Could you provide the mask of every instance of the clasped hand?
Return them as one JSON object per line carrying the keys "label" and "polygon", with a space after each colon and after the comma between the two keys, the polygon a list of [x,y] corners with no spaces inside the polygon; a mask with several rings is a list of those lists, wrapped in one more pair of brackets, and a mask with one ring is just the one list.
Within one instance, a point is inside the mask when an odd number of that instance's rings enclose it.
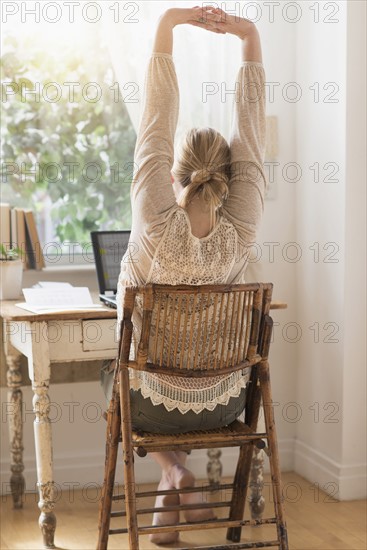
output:
{"label": "clasped hand", "polygon": [[230,15],[221,9],[214,6],[203,6],[205,7],[196,6],[192,8],[173,8],[169,9],[164,13],[163,17],[168,18],[174,26],[181,24],[189,24],[200,27],[215,33],[224,34],[228,33],[236,35],[242,39],[254,28],[254,24],[247,19]]}

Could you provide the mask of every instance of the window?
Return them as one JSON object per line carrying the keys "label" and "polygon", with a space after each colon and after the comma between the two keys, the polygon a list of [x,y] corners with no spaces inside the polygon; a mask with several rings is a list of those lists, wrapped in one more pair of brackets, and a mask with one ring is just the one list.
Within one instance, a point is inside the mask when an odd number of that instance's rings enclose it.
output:
{"label": "window", "polygon": [[41,243],[47,262],[54,263],[64,257],[64,263],[91,260],[90,231],[129,228],[131,224],[130,191],[133,169],[133,156],[136,134],[118,87],[101,27],[98,23],[91,25],[79,20],[75,25],[54,25],[43,21],[37,22],[27,17],[24,23],[9,18],[3,28],[1,65],[2,79],[2,132],[2,201],[18,207],[32,208],[35,214]]}

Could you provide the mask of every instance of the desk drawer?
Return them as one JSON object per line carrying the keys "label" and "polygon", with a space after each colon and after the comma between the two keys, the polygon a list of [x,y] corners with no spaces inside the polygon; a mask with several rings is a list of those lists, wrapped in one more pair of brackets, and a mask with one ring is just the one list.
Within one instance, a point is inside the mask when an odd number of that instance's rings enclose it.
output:
{"label": "desk drawer", "polygon": [[91,351],[116,350],[118,343],[115,333],[116,329],[116,319],[103,319],[101,320],[86,320],[82,321],[82,345],[83,351]]}

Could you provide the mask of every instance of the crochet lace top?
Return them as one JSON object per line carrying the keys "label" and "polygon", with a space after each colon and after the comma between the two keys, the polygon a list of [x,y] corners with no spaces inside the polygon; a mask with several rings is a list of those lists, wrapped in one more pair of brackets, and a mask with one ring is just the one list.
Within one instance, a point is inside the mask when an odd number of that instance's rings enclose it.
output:
{"label": "crochet lace top", "polygon": [[[231,174],[228,197],[223,205],[215,227],[206,237],[198,238],[192,234],[190,221],[186,211],[177,205],[169,176],[173,165],[173,147],[178,115],[179,94],[176,74],[172,56],[164,53],[152,53],[146,73],[143,100],[143,110],[134,154],[135,170],[131,190],[131,198],[133,219],[129,247],[122,259],[117,292],[117,335],[120,333],[124,289],[128,284],[141,285],[149,283],[172,284],[216,284],[245,282],[244,274],[248,261],[249,245],[254,242],[262,213],[266,179],[263,169],[266,129],[265,106],[265,76],[262,64],[255,62],[243,62],[239,70],[233,110],[231,141]],[[155,405],[163,404],[168,411],[176,408],[182,413],[192,410],[199,413],[205,409],[212,410],[219,404],[226,405],[232,396],[238,396],[247,383],[250,374],[249,369],[203,379],[181,378],[130,369],[130,382],[132,388],[141,390],[143,396],[152,400]],[[134,327],[130,357],[133,361],[141,330],[142,305],[138,296],[133,313]],[[256,89],[253,98],[240,92],[245,89]]]}

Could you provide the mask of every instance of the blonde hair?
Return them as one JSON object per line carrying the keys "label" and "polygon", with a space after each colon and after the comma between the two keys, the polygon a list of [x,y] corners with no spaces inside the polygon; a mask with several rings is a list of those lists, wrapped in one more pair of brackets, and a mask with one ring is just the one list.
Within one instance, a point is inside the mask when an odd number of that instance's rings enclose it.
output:
{"label": "blonde hair", "polygon": [[214,129],[206,127],[207,128],[193,128],[187,134],[181,149],[181,154],[172,171],[175,178],[184,188],[177,201],[178,205],[185,209],[196,196],[201,197],[208,205],[210,210],[211,228],[214,224],[216,212],[228,195],[228,186],[230,171],[230,149],[228,144],[221,134]]}

